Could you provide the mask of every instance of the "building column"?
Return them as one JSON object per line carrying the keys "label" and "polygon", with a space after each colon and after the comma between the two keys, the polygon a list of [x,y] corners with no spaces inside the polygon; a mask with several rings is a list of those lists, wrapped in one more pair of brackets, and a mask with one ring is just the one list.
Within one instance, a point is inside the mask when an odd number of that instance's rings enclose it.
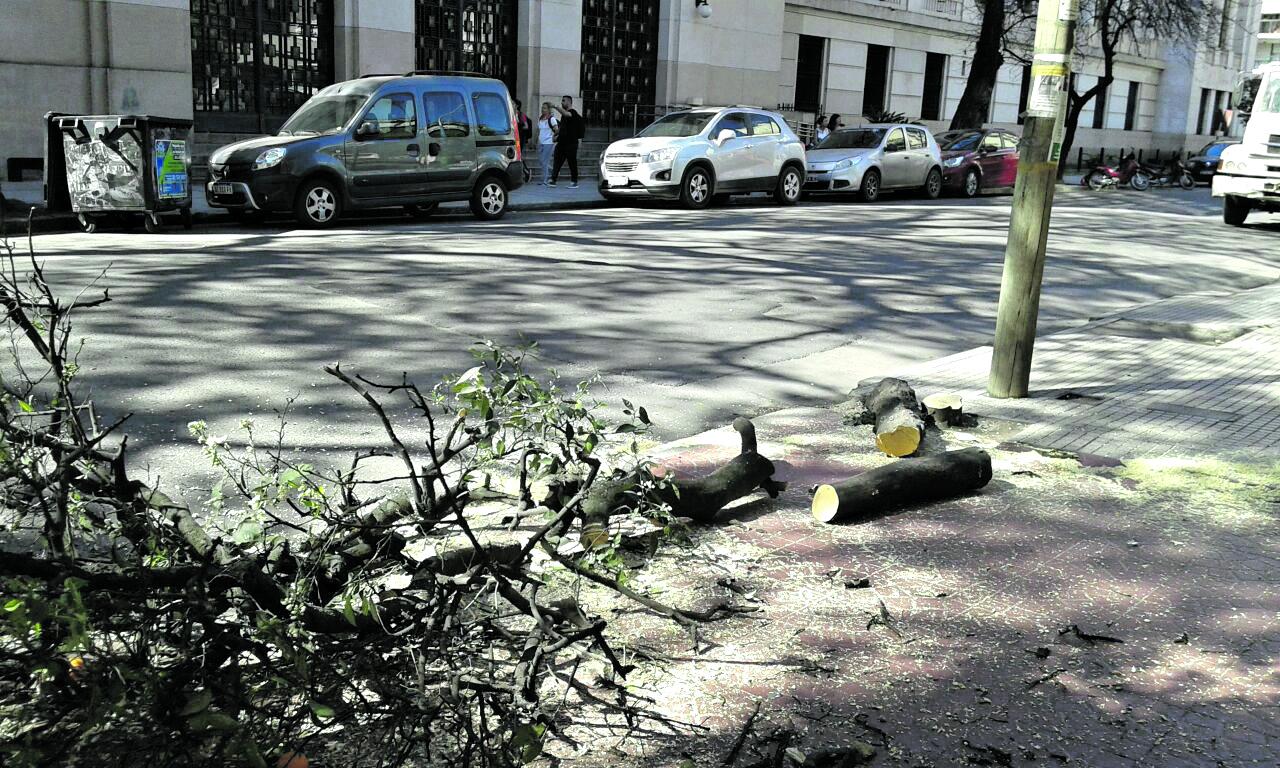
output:
{"label": "building column", "polygon": [[415,19],[415,0],[334,0],[334,81],[353,79],[368,74],[402,74],[413,70],[416,64]]}
{"label": "building column", "polygon": [[515,96],[524,102],[526,114],[538,115],[540,102],[547,101],[558,104],[561,95],[570,95],[580,102],[581,70],[582,0],[519,0],[518,16],[517,85]]}

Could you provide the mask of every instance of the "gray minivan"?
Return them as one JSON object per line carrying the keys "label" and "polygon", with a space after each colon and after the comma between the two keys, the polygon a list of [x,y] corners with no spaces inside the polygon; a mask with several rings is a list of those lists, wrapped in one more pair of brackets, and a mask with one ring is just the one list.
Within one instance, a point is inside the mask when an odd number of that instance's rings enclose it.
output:
{"label": "gray minivan", "polygon": [[238,142],[219,149],[209,159],[210,180],[206,188],[208,205],[242,215],[252,212],[292,212],[303,227],[332,226],[347,209],[402,207],[417,215],[430,214],[440,202],[469,200],[472,212],[481,219],[498,219],[506,213],[510,192],[523,184],[523,165],[513,107],[507,88],[501,81],[477,77],[410,74],[402,76],[369,76],[332,85],[316,93],[286,121],[277,135]]}

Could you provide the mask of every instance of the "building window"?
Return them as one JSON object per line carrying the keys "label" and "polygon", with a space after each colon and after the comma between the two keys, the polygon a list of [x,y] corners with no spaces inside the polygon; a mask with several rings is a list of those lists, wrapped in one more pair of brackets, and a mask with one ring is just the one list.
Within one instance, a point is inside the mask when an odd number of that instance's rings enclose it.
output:
{"label": "building window", "polygon": [[817,112],[821,110],[825,70],[826,38],[807,35],[800,35],[797,55],[795,93],[795,109],[802,111]]}
{"label": "building window", "polygon": [[515,88],[517,0],[416,0],[415,9],[416,66],[418,70],[439,72],[462,71],[479,73],[502,80],[511,90]]}
{"label": "building window", "polygon": [[891,47],[869,44],[867,48],[866,68],[863,103],[863,115],[871,114],[885,110],[887,106],[887,87],[889,79],[889,72]]}
{"label": "building window", "polygon": [[922,104],[921,120],[941,120],[947,58],[945,54],[935,53],[927,53]]}
{"label": "building window", "polygon": [[1127,132],[1135,129],[1137,112],[1139,103],[1140,93],[1140,83],[1136,81],[1131,81],[1129,85],[1124,128]]}
{"label": "building window", "polygon": [[1030,65],[1024,65],[1022,69],[1022,77],[1021,81],[1018,111],[1017,123],[1022,126],[1025,122],[1025,115],[1029,101],[1029,91],[1032,77]]}
{"label": "building window", "polygon": [[1211,112],[1214,96],[1213,89],[1202,89],[1196,129],[1196,134],[1208,134],[1210,131],[1210,126],[1207,121],[1211,116]]}
{"label": "building window", "polygon": [[1108,106],[1109,88],[1103,86],[1094,99],[1094,110],[1092,124],[1093,129],[1101,129],[1105,127]]}

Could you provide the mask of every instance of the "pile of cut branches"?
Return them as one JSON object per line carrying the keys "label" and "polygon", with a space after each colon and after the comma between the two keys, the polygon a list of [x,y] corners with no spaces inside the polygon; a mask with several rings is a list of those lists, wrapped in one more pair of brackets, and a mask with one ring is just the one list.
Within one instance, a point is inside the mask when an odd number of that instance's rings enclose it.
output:
{"label": "pile of cut branches", "polygon": [[[263,444],[251,422],[233,447],[197,421],[192,431],[224,478],[203,510],[195,510],[131,475],[121,419],[103,427],[84,399],[71,317],[110,301],[107,292],[60,301],[35,256],[22,265],[8,242],[0,288],[11,354],[0,372],[0,516],[0,763],[17,766],[246,765],[377,765],[515,766],[530,761],[586,710],[631,727],[650,714],[616,682],[630,671],[610,644],[605,623],[574,600],[573,580],[585,579],[614,589],[653,611],[685,625],[729,615],[733,609],[696,613],[665,605],[627,587],[612,533],[585,512],[590,500],[668,525],[679,492],[649,469],[634,440],[649,427],[647,413],[628,404],[621,420],[607,420],[586,383],[568,387],[530,373],[526,353],[481,344],[476,367],[424,390],[407,378],[380,383],[332,366],[325,370],[363,400],[385,434],[385,448],[358,453],[341,468],[316,468],[289,456],[282,429]],[[473,523],[472,509],[496,499],[508,504],[524,528],[504,538],[486,538]],[[731,489],[699,488],[700,497],[718,505],[772,482],[754,457],[752,481],[731,470]]]}

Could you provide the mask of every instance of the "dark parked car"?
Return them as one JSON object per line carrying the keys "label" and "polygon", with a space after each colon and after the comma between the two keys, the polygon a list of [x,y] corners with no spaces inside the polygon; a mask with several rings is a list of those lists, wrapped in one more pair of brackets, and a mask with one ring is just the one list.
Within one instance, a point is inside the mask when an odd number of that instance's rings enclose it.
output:
{"label": "dark parked car", "polygon": [[372,76],[333,85],[321,90],[294,113],[276,136],[253,139],[223,147],[210,157],[209,205],[241,213],[256,211],[292,212],[302,226],[325,227],[333,224],[349,209],[403,207],[417,214],[428,214],[442,201],[470,201],[473,214],[482,219],[497,219],[507,211],[510,191],[523,185],[523,167],[512,102],[502,81],[481,78],[410,75],[402,76]]}
{"label": "dark parked car", "polygon": [[1227,147],[1240,142],[1236,138],[1227,140],[1217,140],[1206,145],[1195,155],[1187,160],[1184,164],[1195,180],[1202,183],[1211,183],[1213,176],[1217,173],[1222,152]]}
{"label": "dark parked car", "polygon": [[1017,136],[1006,131],[994,130],[956,130],[943,133],[937,136],[943,159],[944,186],[949,190],[971,197],[987,191],[1012,189],[1015,183],[1019,158]]}

